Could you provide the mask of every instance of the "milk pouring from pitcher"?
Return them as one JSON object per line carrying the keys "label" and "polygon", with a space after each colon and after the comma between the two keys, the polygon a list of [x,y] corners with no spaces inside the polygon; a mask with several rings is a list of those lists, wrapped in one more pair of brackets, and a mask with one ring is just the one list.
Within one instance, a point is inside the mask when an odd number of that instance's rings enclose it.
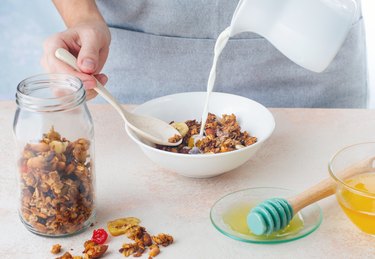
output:
{"label": "milk pouring from pitcher", "polygon": [[230,26],[220,33],[217,39],[214,50],[214,57],[207,85],[207,93],[204,108],[202,115],[202,122],[199,136],[197,136],[197,140],[202,138],[204,133],[205,123],[207,119],[209,108],[209,99],[214,87],[216,75],[216,65],[219,57],[226,45],[230,37],[243,32],[253,32],[258,34],[265,38],[270,42],[282,53],[288,58],[300,66],[315,72],[321,72],[326,69],[336,55],[344,41],[352,25],[358,14],[358,8],[355,0],[240,0],[232,17]]}
{"label": "milk pouring from pitcher", "polygon": [[239,33],[247,31],[256,33],[267,39],[271,43],[283,54],[298,65],[315,72],[321,72],[326,69],[337,53],[344,41],[353,22],[358,14],[358,8],[355,0],[240,0],[231,21],[230,30],[231,37]]}

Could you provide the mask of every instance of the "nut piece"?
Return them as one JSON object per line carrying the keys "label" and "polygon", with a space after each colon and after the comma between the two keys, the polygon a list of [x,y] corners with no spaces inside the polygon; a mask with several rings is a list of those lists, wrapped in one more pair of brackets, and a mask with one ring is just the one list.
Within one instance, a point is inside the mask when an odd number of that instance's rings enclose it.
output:
{"label": "nut piece", "polygon": [[34,143],[36,144],[31,143],[30,142],[29,147],[32,151],[37,152],[44,152],[49,151],[50,148],[48,144],[42,142],[40,143]]}
{"label": "nut piece", "polygon": [[47,133],[45,137],[49,140],[51,141],[55,140],[59,140],[61,139],[61,135],[57,132],[55,131],[53,125],[51,129],[48,133]]}
{"label": "nut piece", "polygon": [[143,237],[146,232],[146,229],[144,227],[137,225],[133,225],[135,226],[132,226],[126,230],[126,233],[125,233],[128,238],[136,241],[138,240],[142,240]]}
{"label": "nut piece", "polygon": [[161,233],[156,236],[152,236],[153,241],[154,241],[156,244],[161,245],[165,247],[173,243],[173,238],[172,236],[167,234]]}
{"label": "nut piece", "polygon": [[99,258],[107,251],[108,247],[108,245],[104,245],[98,244],[91,240],[87,240],[84,244],[84,248],[85,248],[83,252],[84,254],[84,258],[87,259],[92,259]]}
{"label": "nut piece", "polygon": [[182,139],[182,136],[175,134],[175,135],[169,138],[168,141],[170,143],[176,143]]}
{"label": "nut piece", "polygon": [[143,236],[141,240],[145,247],[146,246],[151,246],[153,244],[151,236],[146,232],[143,234]]}
{"label": "nut piece", "polygon": [[56,259],[73,259],[73,257],[69,252],[65,252],[61,257],[57,257]]}
{"label": "nut piece", "polygon": [[61,245],[60,244],[56,244],[52,246],[51,251],[52,254],[57,254],[61,252]]}
{"label": "nut piece", "polygon": [[152,257],[150,258],[157,256],[160,252],[159,246],[156,244],[154,244],[151,246],[150,247],[149,257]]}
{"label": "nut piece", "polygon": [[138,257],[142,255],[146,248],[139,243],[125,243],[119,251],[121,253],[126,257],[133,255],[134,257]]}

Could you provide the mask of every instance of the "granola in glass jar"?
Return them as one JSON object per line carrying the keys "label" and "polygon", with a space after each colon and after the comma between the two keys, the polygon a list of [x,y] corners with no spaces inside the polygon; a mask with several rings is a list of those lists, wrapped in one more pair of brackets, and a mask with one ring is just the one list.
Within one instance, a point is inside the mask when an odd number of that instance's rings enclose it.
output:
{"label": "granola in glass jar", "polygon": [[67,140],[52,128],[50,131],[44,135],[38,143],[29,143],[25,145],[19,163],[21,195],[20,203],[21,201],[20,211],[22,220],[31,228],[39,234],[52,235],[62,235],[71,234],[82,229],[92,215],[94,206],[94,191],[93,187],[92,162],[90,159],[90,141],[84,138],[80,138],[73,141]]}

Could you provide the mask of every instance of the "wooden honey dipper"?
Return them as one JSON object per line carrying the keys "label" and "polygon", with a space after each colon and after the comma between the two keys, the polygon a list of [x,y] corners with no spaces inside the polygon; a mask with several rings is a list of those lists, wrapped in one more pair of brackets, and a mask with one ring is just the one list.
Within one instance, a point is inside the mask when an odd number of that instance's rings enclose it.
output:
{"label": "wooden honey dipper", "polygon": [[[247,216],[247,224],[252,233],[256,235],[268,235],[284,228],[289,224],[294,215],[295,215],[302,209],[311,204],[329,196],[335,193],[337,184],[335,180],[330,177],[322,181],[299,194],[286,199],[282,198],[272,198],[265,201],[253,208]],[[366,170],[369,172],[371,171],[375,171],[373,164],[375,157],[371,157],[371,158],[351,166],[339,173],[341,179],[346,179],[351,177]]]}

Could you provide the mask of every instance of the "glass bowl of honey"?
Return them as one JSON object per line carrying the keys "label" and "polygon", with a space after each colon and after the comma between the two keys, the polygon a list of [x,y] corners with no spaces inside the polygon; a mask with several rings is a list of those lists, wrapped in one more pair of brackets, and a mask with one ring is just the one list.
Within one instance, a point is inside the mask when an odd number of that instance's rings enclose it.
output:
{"label": "glass bowl of honey", "polygon": [[375,169],[374,165],[375,161],[375,142],[367,142],[348,146],[338,151],[332,158],[329,163],[329,172],[332,178],[337,182],[336,193],[336,197],[340,206],[349,219],[362,231],[370,235],[375,236]]}
{"label": "glass bowl of honey", "polygon": [[257,235],[253,234],[247,225],[246,219],[252,208],[265,200],[275,197],[286,198],[295,194],[293,190],[275,187],[256,187],[236,191],[228,194],[219,199],[212,207],[210,213],[210,218],[213,225],[219,232],[232,239],[248,243],[265,244],[274,244],[293,241],[304,237],[315,231],[320,225],[322,221],[322,211],[317,202],[306,207],[296,214],[290,222],[285,228],[273,233],[269,235]]}

